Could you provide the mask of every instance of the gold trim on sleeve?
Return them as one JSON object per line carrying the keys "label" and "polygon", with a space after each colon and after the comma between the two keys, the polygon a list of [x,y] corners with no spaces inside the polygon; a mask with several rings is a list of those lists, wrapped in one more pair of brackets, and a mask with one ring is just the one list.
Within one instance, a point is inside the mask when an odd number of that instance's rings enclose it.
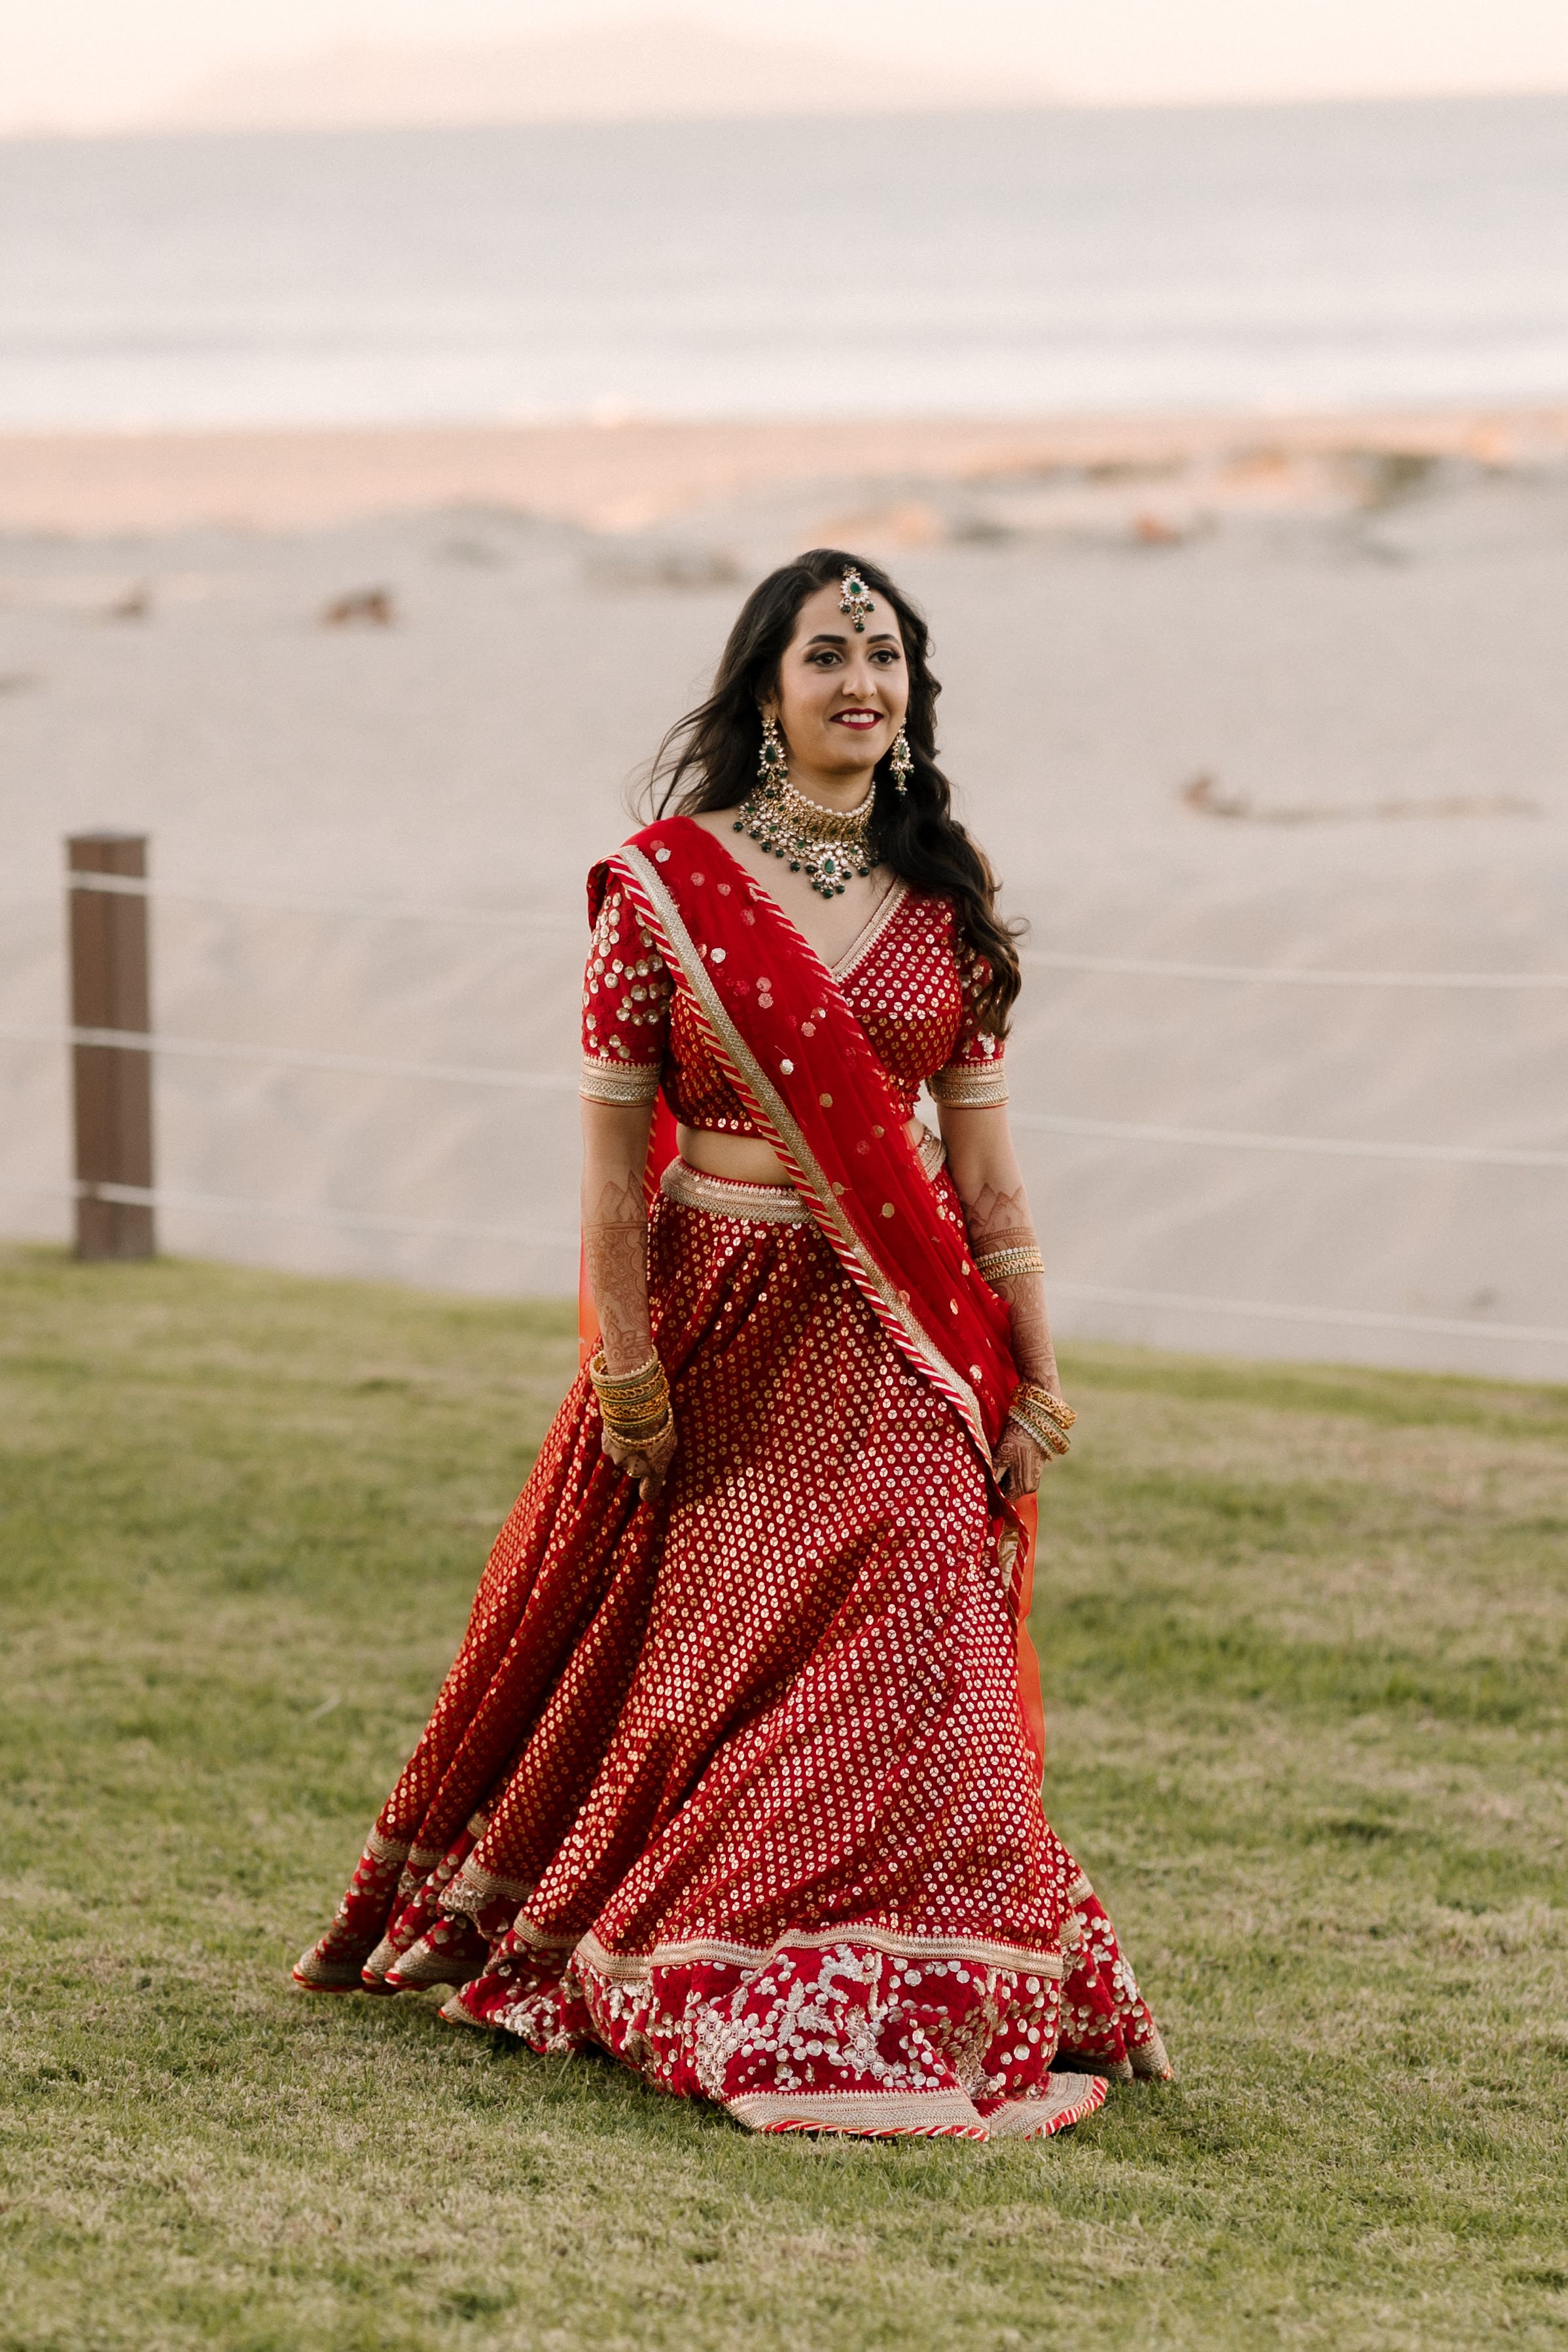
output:
{"label": "gold trim on sleeve", "polygon": [[583,1056],[578,1093],[582,1098],[620,1106],[639,1106],[652,1103],[658,1096],[661,1074],[658,1065],[626,1064]]}
{"label": "gold trim on sleeve", "polygon": [[932,1100],[940,1106],[952,1108],[989,1108],[1004,1106],[1010,1098],[1005,1067],[996,1063],[980,1066],[952,1065],[931,1075],[925,1082]]}

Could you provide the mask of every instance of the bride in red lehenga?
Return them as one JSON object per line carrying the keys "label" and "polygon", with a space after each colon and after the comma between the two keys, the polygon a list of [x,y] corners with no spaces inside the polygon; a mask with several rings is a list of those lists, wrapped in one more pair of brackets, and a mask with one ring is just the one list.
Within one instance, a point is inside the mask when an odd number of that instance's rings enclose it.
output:
{"label": "bride in red lehenga", "polygon": [[[1020,973],[986,861],[949,814],[923,620],[879,569],[817,550],[763,580],[737,619],[710,698],[673,733],[659,763],[667,812],[592,872],[584,1023],[585,1363],[491,1552],[460,1652],[330,1927],[294,1970],[310,1991],[452,1987],[440,2015],[557,2053],[599,2044],[666,2092],[715,2101],[752,2128],[971,2137],[1051,2135],[1100,2105],[1109,2078],[1168,2076],[1165,2051],[1104,1912],[1042,1811],[1043,1717],[1026,1621],[1039,1474],[1068,1444],[1027,1201],[1007,1131],[1002,1042]],[[940,1139],[913,1116],[922,1081],[940,1110]]]}

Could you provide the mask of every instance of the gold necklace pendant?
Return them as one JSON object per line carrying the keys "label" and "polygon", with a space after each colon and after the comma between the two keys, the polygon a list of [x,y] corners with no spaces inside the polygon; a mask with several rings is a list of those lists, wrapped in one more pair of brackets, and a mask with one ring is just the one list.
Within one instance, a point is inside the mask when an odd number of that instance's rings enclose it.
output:
{"label": "gold necklace pendant", "polygon": [[795,872],[804,873],[814,891],[826,898],[843,894],[850,879],[867,877],[880,860],[871,837],[874,789],[858,807],[850,812],[833,812],[805,798],[786,779],[752,793],[739,805],[732,830],[747,835]]}

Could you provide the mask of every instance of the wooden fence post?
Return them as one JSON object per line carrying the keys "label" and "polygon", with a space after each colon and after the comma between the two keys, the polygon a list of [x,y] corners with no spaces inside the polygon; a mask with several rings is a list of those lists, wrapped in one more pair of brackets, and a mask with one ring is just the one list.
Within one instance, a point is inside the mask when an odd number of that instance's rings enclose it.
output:
{"label": "wooden fence post", "polygon": [[[89,1261],[142,1259],[156,1254],[152,1205],[101,1197],[98,1186],[153,1189],[152,1055],[149,1050],[79,1042],[73,1045],[75,1171],[78,1181],[76,1256]],[[143,896],[95,890],[68,885],[71,973],[71,1022],[78,1030],[122,1030],[145,1035],[151,1026],[147,901]],[[68,841],[68,873],[145,878],[146,836],[105,832],[72,836]]]}

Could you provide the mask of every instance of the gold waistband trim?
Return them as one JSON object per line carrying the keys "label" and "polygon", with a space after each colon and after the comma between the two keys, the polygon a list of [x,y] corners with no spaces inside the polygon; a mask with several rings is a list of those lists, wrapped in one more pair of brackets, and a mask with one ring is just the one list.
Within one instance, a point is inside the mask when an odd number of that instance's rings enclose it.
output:
{"label": "gold waistband trim", "polygon": [[710,1175],[678,1159],[668,1165],[661,1179],[660,1192],[679,1204],[719,1216],[795,1224],[809,1222],[810,1212],[795,1187],[751,1184]]}
{"label": "gold waistband trim", "polygon": [[[667,1165],[660,1181],[661,1193],[682,1205],[717,1215],[757,1221],[798,1223],[808,1222],[811,1213],[794,1187],[750,1183],[709,1174],[678,1159]],[[940,1136],[922,1125],[916,1150],[927,1178],[933,1181],[946,1162],[946,1148]]]}

